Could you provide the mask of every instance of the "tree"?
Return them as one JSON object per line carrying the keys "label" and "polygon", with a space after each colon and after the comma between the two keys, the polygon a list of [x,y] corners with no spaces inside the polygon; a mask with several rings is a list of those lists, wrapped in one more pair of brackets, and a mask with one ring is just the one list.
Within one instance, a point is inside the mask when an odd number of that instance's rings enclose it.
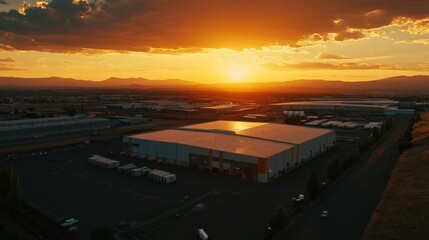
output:
{"label": "tree", "polygon": [[312,200],[316,199],[319,195],[319,190],[320,192],[319,186],[318,179],[315,171],[313,169],[313,173],[312,171],[310,178],[307,182],[307,189],[310,196],[311,201]]}
{"label": "tree", "polygon": [[340,164],[337,156],[333,156],[328,162],[327,167],[327,174],[329,181],[332,181],[339,177],[341,169],[340,168]]}
{"label": "tree", "polygon": [[370,142],[367,140],[364,140],[360,141],[358,145],[359,153],[361,155],[369,148]]}
{"label": "tree", "polygon": [[9,210],[13,212],[19,209],[21,201],[21,190],[19,178],[14,172],[12,168],[1,168],[0,171],[0,200],[4,202]]}
{"label": "tree", "polygon": [[282,207],[281,205],[277,207],[275,213],[270,216],[268,220],[268,224],[270,228],[271,227],[272,230],[276,231],[282,228],[288,219],[288,217],[285,210],[283,206]]}
{"label": "tree", "polygon": [[110,227],[101,227],[103,228],[99,228],[92,231],[90,237],[91,240],[115,240],[113,229]]}
{"label": "tree", "polygon": [[374,127],[372,130],[372,137],[374,141],[372,142],[374,143],[378,140],[380,136],[380,132],[378,128]]}
{"label": "tree", "polygon": [[386,121],[385,125],[386,127],[385,126],[386,131],[390,130],[392,126],[392,119],[390,116]]}

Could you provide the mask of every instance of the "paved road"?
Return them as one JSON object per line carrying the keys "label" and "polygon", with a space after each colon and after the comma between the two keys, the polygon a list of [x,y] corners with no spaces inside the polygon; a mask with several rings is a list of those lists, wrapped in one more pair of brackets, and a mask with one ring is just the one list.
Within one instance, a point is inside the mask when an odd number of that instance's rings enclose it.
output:
{"label": "paved road", "polygon": [[[410,119],[395,119],[394,123],[395,127],[383,137],[369,157],[354,167],[349,174],[345,176],[333,190],[333,192],[325,199],[321,200],[317,207],[310,210],[287,232],[277,237],[276,239],[297,239],[301,240],[330,239],[349,240],[360,239],[372,213],[376,206],[399,156],[401,151],[394,147],[407,128]],[[322,210],[329,210],[330,216],[326,219],[319,218]]]}

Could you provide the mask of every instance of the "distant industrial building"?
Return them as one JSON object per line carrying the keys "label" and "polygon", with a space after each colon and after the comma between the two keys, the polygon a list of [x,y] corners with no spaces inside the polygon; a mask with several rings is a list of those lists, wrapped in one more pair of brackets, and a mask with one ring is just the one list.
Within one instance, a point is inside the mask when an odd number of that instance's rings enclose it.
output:
{"label": "distant industrial building", "polygon": [[398,115],[414,115],[416,113],[415,109],[410,109],[394,108],[388,108],[384,113],[384,114],[389,116]]}
{"label": "distant industrial building", "polygon": [[102,129],[110,128],[110,122],[108,119],[100,118],[94,118],[83,115],[70,117],[69,116],[63,117],[43,118],[6,121],[0,121],[0,141],[27,140],[29,139],[62,134],[74,133],[86,131],[96,131]]}
{"label": "distant industrial building", "polygon": [[336,102],[312,101],[307,102],[292,102],[273,104],[279,106],[283,106],[283,109],[289,111],[303,111],[310,112],[331,113],[353,113],[378,114],[382,114],[386,110],[386,106],[379,105],[361,104],[357,104]]}
{"label": "distant industrial building", "polygon": [[207,112],[218,113],[226,113],[235,111],[240,109],[240,106],[236,104],[221,104],[223,105],[208,106],[204,107],[200,107],[200,110]]}
{"label": "distant industrial building", "polygon": [[260,182],[266,182],[279,175],[324,152],[335,145],[335,132],[331,130],[270,123],[229,121],[216,121],[207,123],[191,125],[174,129],[140,134],[129,136],[125,136],[123,140],[129,144],[129,151],[132,156],[152,160],[158,160],[172,164],[197,168],[233,175],[240,175],[247,179]]}

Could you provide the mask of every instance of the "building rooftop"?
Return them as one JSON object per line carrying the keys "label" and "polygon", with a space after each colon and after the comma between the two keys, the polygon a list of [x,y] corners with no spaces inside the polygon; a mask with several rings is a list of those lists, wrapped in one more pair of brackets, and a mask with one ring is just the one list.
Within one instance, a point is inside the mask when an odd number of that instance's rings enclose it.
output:
{"label": "building rooftop", "polygon": [[163,142],[172,142],[185,145],[204,148],[209,148],[215,150],[263,158],[267,158],[283,151],[294,148],[291,144],[275,142],[267,140],[235,135],[225,134],[220,133],[179,130],[166,130],[129,136],[128,137],[132,139],[142,139]]}
{"label": "building rooftop", "polygon": [[234,134],[249,137],[293,144],[301,144],[321,135],[334,131],[325,129],[297,126],[293,125],[269,123],[257,122],[227,121],[215,121],[206,123],[191,125],[178,128],[184,130],[212,132]]}
{"label": "building rooftop", "polygon": [[375,105],[362,104],[346,103],[331,101],[304,101],[302,102],[289,102],[272,104],[272,105],[279,106],[331,106],[350,107],[356,107],[372,109],[376,109],[383,110],[386,108],[385,106]]}
{"label": "building rooftop", "polygon": [[287,143],[295,144],[299,144],[304,143],[319,136],[326,134],[334,131],[332,130],[317,128],[298,126],[293,125],[281,124],[268,123],[266,124],[257,126],[250,128],[244,129],[236,132],[237,135],[247,136],[251,137],[258,138]]}
{"label": "building rooftop", "polygon": [[212,121],[214,122],[210,122],[204,123],[184,126],[177,129],[190,130],[200,131],[217,132],[226,132],[235,133],[238,131],[244,130],[250,128],[267,124],[268,123],[256,122],[252,122],[232,121]]}
{"label": "building rooftop", "polygon": [[120,161],[110,159],[97,155],[93,155],[93,156],[88,158],[88,159],[93,160],[94,160],[108,164],[117,163]]}
{"label": "building rooftop", "polygon": [[80,123],[84,123],[105,122],[110,120],[103,118],[95,118],[84,116],[78,116],[74,117],[56,117],[50,118],[28,119],[8,121],[0,121],[0,131],[8,131],[22,129],[35,128],[53,126],[62,126]]}
{"label": "building rooftop", "polygon": [[237,107],[240,105],[232,104],[225,104],[221,105],[210,106],[204,107],[200,107],[200,109],[209,109],[214,110],[227,109],[235,107]]}

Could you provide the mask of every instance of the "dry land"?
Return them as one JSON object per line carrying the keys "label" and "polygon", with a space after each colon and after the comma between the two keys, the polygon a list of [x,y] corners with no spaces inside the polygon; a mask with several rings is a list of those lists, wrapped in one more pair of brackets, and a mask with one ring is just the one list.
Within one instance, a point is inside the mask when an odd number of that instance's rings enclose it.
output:
{"label": "dry land", "polygon": [[405,150],[402,154],[391,176],[385,191],[377,207],[372,216],[363,236],[363,239],[384,239],[412,240],[419,239],[429,239],[429,140],[429,112],[422,115],[421,120],[414,125],[412,134],[413,138],[413,147]]}

